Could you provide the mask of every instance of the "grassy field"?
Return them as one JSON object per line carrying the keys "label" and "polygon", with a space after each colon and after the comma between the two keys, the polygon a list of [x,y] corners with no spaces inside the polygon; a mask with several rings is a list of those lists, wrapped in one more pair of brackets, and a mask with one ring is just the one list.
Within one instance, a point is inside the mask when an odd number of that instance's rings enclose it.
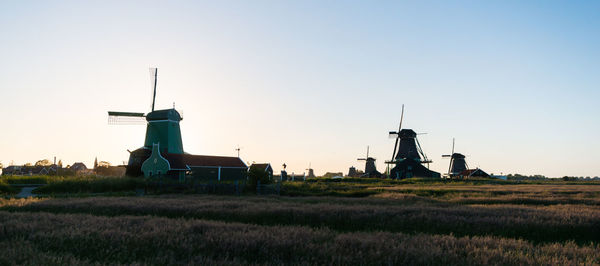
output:
{"label": "grassy field", "polygon": [[[21,199],[0,199],[0,264],[245,264],[269,265],[292,264],[379,265],[383,264],[472,265],[504,264],[583,265],[600,265],[600,184],[591,182],[534,182],[526,183],[477,180],[453,182],[412,179],[401,181],[360,180],[346,181],[318,179],[307,182],[285,183],[283,192],[289,196],[279,196],[156,195],[133,197],[96,196],[92,197],[52,197]],[[79,189],[75,191],[90,191],[94,189]]]}

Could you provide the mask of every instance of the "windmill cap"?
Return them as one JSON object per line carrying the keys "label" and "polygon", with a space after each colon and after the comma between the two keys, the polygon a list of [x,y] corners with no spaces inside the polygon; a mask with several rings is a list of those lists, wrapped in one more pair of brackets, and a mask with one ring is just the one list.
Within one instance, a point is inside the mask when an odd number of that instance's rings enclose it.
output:
{"label": "windmill cap", "polygon": [[402,129],[399,134],[400,138],[416,138],[417,135],[416,132],[411,129]]}
{"label": "windmill cap", "polygon": [[458,153],[454,153],[453,155],[452,153],[452,158],[455,159],[463,159],[466,157],[462,154]]}
{"label": "windmill cap", "polygon": [[181,121],[182,119],[180,114],[174,109],[167,109],[165,110],[158,110],[151,112],[146,115],[146,121],[164,120]]}

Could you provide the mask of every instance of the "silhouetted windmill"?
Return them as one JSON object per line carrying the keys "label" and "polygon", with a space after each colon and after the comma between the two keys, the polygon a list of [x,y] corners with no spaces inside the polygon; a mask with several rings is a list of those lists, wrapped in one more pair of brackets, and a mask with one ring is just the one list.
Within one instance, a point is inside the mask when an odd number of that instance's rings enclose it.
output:
{"label": "silhouetted windmill", "polygon": [[403,116],[404,112],[404,105],[402,105],[402,110],[400,124],[398,131],[393,131],[389,132],[389,136],[396,139],[395,142],[393,155],[391,160],[386,162],[388,165],[388,170],[390,164],[395,165],[389,172],[389,177],[400,179],[414,177],[432,177],[439,178],[440,174],[425,168],[422,164],[427,163],[428,165],[432,162],[425,154],[417,137],[417,133],[411,129],[402,129]]}
{"label": "silhouetted windmill", "polygon": [[375,165],[375,161],[376,159],[372,157],[369,157],[369,146],[367,146],[367,156],[364,158],[358,158],[357,160],[361,161],[365,161],[365,175],[368,176],[374,172],[377,172],[377,168]]}
{"label": "silhouetted windmill", "polygon": [[306,177],[313,178],[315,177],[314,171],[311,167],[311,163],[309,161],[309,165],[307,169],[306,169],[308,173],[308,176]]}
{"label": "silhouetted windmill", "polygon": [[455,144],[455,140],[453,137],[452,149],[452,153],[449,155],[442,155],[443,158],[450,158],[450,162],[448,171],[447,175],[450,177],[456,176],[460,175],[463,171],[467,170],[468,168],[467,164],[465,160],[465,156],[463,154],[457,153],[454,152]]}

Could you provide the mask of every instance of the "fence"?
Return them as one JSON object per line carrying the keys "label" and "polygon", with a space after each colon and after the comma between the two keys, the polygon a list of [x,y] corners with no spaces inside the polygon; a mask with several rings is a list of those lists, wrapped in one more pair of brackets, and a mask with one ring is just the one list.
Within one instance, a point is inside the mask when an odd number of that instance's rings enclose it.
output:
{"label": "fence", "polygon": [[146,182],[146,185],[143,191],[136,191],[137,195],[152,193],[193,193],[216,194],[231,194],[240,195],[245,186],[245,182],[240,182],[236,181],[232,183],[219,183],[207,182],[209,183],[191,182],[181,183],[175,182],[171,182],[160,179],[157,179]]}
{"label": "fence", "polygon": [[[240,195],[246,186],[246,181],[222,182],[203,182],[196,179],[187,179],[186,182],[181,183],[166,177],[157,177],[147,180],[145,189],[136,190],[137,195],[151,194],[156,193],[160,194],[165,193],[188,193],[211,194],[231,194]],[[262,184],[258,180],[256,187],[256,195],[281,195],[281,181],[274,184]]]}
{"label": "fence", "polygon": [[261,184],[260,181],[257,181],[257,185],[256,190],[257,195],[280,195],[281,189],[281,183],[279,182],[275,184]]}

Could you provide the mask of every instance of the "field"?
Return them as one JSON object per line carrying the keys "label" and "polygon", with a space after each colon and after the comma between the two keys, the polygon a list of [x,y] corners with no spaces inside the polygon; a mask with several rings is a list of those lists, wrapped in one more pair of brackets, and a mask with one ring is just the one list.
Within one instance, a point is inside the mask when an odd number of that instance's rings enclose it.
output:
{"label": "field", "polygon": [[[448,182],[434,182],[416,179],[400,181],[360,180],[347,181],[316,179],[309,182],[285,183],[282,196],[169,194],[138,196],[110,196],[87,193],[93,191],[114,192],[137,186],[129,181],[103,181],[103,189],[92,189],[96,181],[87,180],[87,190],[80,186],[79,193],[68,196],[0,200],[0,248],[3,252],[0,264],[255,264],[259,265],[292,264],[379,265],[383,264],[474,265],[500,264],[587,265],[600,264],[600,184],[592,182],[571,182],[553,181],[526,183],[479,180]],[[58,192],[66,192],[60,181],[53,185]],[[53,191],[49,185],[44,191]]]}

